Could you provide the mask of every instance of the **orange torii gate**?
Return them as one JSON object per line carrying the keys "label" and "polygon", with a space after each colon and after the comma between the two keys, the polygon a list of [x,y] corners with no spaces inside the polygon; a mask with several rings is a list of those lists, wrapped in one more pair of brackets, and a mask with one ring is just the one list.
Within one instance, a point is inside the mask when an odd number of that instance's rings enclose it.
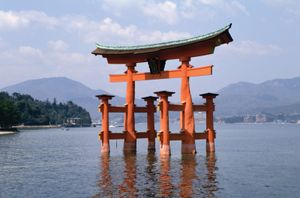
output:
{"label": "orange torii gate", "polygon": [[[102,101],[99,109],[102,113],[102,130],[99,134],[102,141],[102,153],[109,152],[109,139],[124,139],[124,152],[136,152],[136,142],[137,138],[148,138],[149,144],[147,148],[151,150],[155,148],[155,140],[156,132],[154,126],[154,114],[156,110],[154,102],[157,98],[150,96],[142,98],[147,102],[147,107],[136,107],[135,102],[135,82],[145,80],[153,80],[175,78],[181,78],[181,83],[180,96],[181,104],[170,104],[168,99],[174,92],[163,91],[155,92],[160,99],[159,105],[161,113],[160,126],[160,131],[157,136],[161,142],[160,153],[163,155],[170,155],[170,140],[178,140],[182,141],[182,153],[195,153],[195,139],[206,139],[208,152],[214,152],[214,145],[215,133],[213,123],[213,116],[214,106],[213,99],[218,95],[210,93],[200,95],[207,101],[202,105],[194,105],[192,101],[189,82],[190,77],[212,75],[212,65],[194,68],[190,63],[191,57],[194,57],[212,54],[216,46],[233,41],[229,31],[231,24],[219,30],[205,35],[182,40],[155,44],[123,47],[121,46],[105,46],[97,44],[97,48],[91,53],[95,55],[101,55],[106,58],[109,64],[125,64],[127,68],[125,74],[115,75],[110,75],[110,82],[126,82],[126,104],[123,106],[110,106],[109,101],[114,96],[108,95],[100,95],[96,96]],[[124,112],[124,133],[113,133],[109,131],[109,112]],[[194,111],[202,111],[206,112],[206,130],[202,133],[195,133]],[[174,134],[170,133],[169,128],[169,111],[180,111],[180,133]],[[135,129],[135,113],[147,113],[147,132],[137,133]],[[177,70],[173,70],[165,71],[165,67],[166,61],[171,59],[178,59],[181,63]],[[138,73],[135,69],[136,63],[148,62],[150,72],[146,73]]]}

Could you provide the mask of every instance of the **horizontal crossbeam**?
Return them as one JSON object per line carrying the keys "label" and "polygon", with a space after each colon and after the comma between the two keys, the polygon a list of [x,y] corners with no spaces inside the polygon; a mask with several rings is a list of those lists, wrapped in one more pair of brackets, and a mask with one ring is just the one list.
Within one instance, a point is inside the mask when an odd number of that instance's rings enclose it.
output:
{"label": "horizontal crossbeam", "polygon": [[195,139],[206,139],[207,137],[207,133],[205,132],[201,132],[199,133],[195,133],[195,137],[194,135]]}
{"label": "horizontal crossbeam", "polygon": [[[116,113],[125,112],[127,111],[127,107],[126,105],[124,106],[109,106],[109,110],[107,110],[111,113]],[[146,113],[150,110],[152,110],[148,107],[141,107],[135,106],[134,108],[134,112],[137,113]],[[156,108],[153,108],[152,111],[155,112],[156,112]],[[102,108],[101,106],[100,109]]]}
{"label": "horizontal crossbeam", "polygon": [[207,111],[207,106],[205,105],[193,105],[193,111],[196,112],[200,112]]}
{"label": "horizontal crossbeam", "polygon": [[[163,79],[176,78],[180,78],[184,75],[180,69],[176,69],[178,70],[162,71],[162,72],[158,74],[144,73],[137,73],[133,74],[133,81],[153,80]],[[194,68],[188,68],[187,73],[186,75],[189,77],[200,76],[211,75],[212,73],[212,65],[207,66]],[[126,82],[127,80],[127,75],[125,74],[113,74],[111,75],[110,76],[110,82]]]}
{"label": "horizontal crossbeam", "polygon": [[126,106],[109,106],[109,112],[126,112]]}
{"label": "horizontal crossbeam", "polygon": [[184,105],[178,104],[169,104],[169,111],[184,111]]}
{"label": "horizontal crossbeam", "polygon": [[[125,106],[109,106],[109,110],[107,110],[111,113],[116,113],[125,112],[127,111],[127,107]],[[169,104],[169,111],[184,111],[184,104]],[[207,106],[205,105],[193,105],[193,111],[196,112],[202,112],[207,111]],[[140,107],[136,106],[135,108],[134,106],[134,112],[137,113],[145,113],[149,111],[150,109],[147,107]],[[101,105],[98,107],[101,112],[103,108],[103,105]],[[156,112],[156,108],[153,108],[153,112]]]}
{"label": "horizontal crossbeam", "polygon": [[[110,132],[109,134],[109,138],[110,140],[117,139],[124,139],[125,137],[125,133],[119,132]],[[182,133],[170,133],[169,135],[170,141],[176,141],[183,140],[184,138],[184,134]],[[196,132],[194,136],[196,141],[196,139],[206,139],[207,135],[206,132]],[[148,138],[148,133],[146,132],[137,132],[136,134],[136,138],[139,139],[144,138]]]}

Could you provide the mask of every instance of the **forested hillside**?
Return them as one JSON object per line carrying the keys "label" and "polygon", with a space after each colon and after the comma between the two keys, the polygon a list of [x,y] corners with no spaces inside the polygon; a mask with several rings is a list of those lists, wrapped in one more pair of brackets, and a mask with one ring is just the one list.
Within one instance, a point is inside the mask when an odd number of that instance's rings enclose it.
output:
{"label": "forested hillside", "polygon": [[0,92],[0,127],[5,128],[10,127],[13,125],[21,124],[28,125],[37,125],[62,124],[69,118],[80,118],[82,124],[91,124],[91,119],[89,114],[86,110],[70,101],[63,103],[57,103],[56,100],[52,101],[40,101],[33,98],[29,95],[23,95],[18,93],[14,93],[11,95],[5,92]]}
{"label": "forested hillside", "polygon": [[[81,83],[65,77],[53,77],[51,78],[45,78],[30,80],[0,89],[2,91],[9,92],[7,93],[12,94],[15,92],[23,94],[28,94],[36,99],[44,101],[48,99],[52,102],[55,97],[58,102],[64,102],[71,101],[76,104],[84,108],[89,112],[92,119],[99,120],[100,118],[100,114],[98,111],[97,107],[99,104],[99,100],[94,96],[101,94],[111,94],[101,89],[95,90],[90,88],[86,86]],[[112,104],[121,105],[125,104],[125,98],[117,96],[110,101]],[[119,118],[123,118],[123,115],[119,116],[114,113],[111,117],[111,121]],[[144,101],[140,99],[136,99],[136,105],[145,105]]]}

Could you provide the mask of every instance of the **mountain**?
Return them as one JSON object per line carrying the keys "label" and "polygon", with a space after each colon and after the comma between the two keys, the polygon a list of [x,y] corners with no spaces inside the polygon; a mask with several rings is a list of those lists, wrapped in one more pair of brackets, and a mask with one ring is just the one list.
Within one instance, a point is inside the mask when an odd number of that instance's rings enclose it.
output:
{"label": "mountain", "polygon": [[223,116],[231,116],[236,115],[251,114],[261,112],[279,112],[284,113],[285,111],[290,112],[296,109],[300,109],[300,77],[289,79],[278,79],[266,81],[262,83],[258,84],[249,83],[245,82],[241,82],[229,85],[218,91],[219,95],[216,100],[216,114]]}
{"label": "mountain", "polygon": [[[51,78],[45,78],[25,81],[14,85],[3,88],[2,91],[6,91],[9,93],[17,92],[20,93],[28,94],[38,99],[43,100],[53,100],[55,97],[57,101],[67,101],[74,98],[82,98],[95,95],[96,90],[91,89],[84,85],[76,81],[69,79],[65,77],[55,77]],[[103,90],[98,90],[100,94],[108,93]]]}
{"label": "mountain", "polygon": [[[3,88],[1,91],[5,91],[11,94],[15,92],[23,94],[28,94],[35,98],[43,101],[48,100],[53,101],[55,97],[57,102],[66,102],[71,100],[76,104],[85,108],[90,114],[93,119],[99,119],[100,114],[97,109],[99,102],[95,95],[102,94],[110,94],[102,89],[94,90],[78,82],[65,77],[54,77],[52,78],[45,78],[25,81],[14,85]],[[116,96],[112,100],[112,104],[125,104],[125,98]],[[136,100],[140,103],[142,101]]]}
{"label": "mountain", "polygon": [[[234,83],[223,88],[218,91],[219,95],[216,99],[216,115],[221,116],[232,116],[250,114],[254,114],[262,112],[271,113],[288,113],[286,114],[300,113],[300,77],[289,79],[276,79],[257,84],[245,82]],[[94,90],[76,81],[63,77],[57,77],[55,78],[45,78],[27,81],[1,89],[1,91],[5,91],[11,94],[15,92],[24,94],[28,94],[39,100],[48,100],[53,101],[54,97],[59,102],[65,102],[69,100],[73,101],[74,103],[83,107],[88,111],[93,119],[99,119],[100,115],[97,109],[99,102],[95,95],[102,94],[111,94],[103,90]],[[112,104],[116,104],[120,105],[125,104],[125,98],[116,96],[112,99]],[[124,114],[114,114],[111,119],[123,119]],[[139,105],[145,105],[144,101],[136,98],[136,103]],[[143,115],[139,113],[136,119],[139,120],[138,116]],[[194,103],[199,103],[198,98]],[[143,116],[140,118],[144,120]]]}

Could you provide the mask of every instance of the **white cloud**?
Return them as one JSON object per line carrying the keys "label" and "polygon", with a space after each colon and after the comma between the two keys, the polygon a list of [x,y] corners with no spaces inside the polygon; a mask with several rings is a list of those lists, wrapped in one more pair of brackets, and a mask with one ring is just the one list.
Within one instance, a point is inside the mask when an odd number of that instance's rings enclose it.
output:
{"label": "white cloud", "polygon": [[98,27],[101,33],[102,32],[107,33],[111,33],[115,35],[117,35],[121,37],[132,37],[137,30],[136,26],[132,25],[127,26],[123,27],[118,23],[113,21],[111,18],[105,18]]}
{"label": "white cloud", "polygon": [[293,17],[289,17],[289,20],[292,20],[294,16],[299,17],[300,15],[300,1],[298,0],[263,0],[267,5],[278,8],[286,13],[291,15]]}
{"label": "white cloud", "polygon": [[[25,11],[15,12],[7,11],[9,12],[0,11],[0,27],[18,28],[25,27],[32,27],[32,25],[41,25],[45,28],[50,28],[60,30],[64,30],[72,34],[76,34],[84,41],[88,43],[107,42],[114,44],[146,43],[153,42],[158,42],[170,40],[175,40],[185,38],[189,36],[189,34],[185,32],[177,32],[173,31],[163,32],[155,30],[140,30],[136,25],[130,25],[124,26],[108,17],[107,17],[100,21],[90,20],[83,16],[71,16],[55,17],[49,16],[43,12],[35,11]],[[143,10],[148,14],[158,18],[167,20],[170,23],[175,23],[177,16],[175,13],[177,5],[169,1],[164,1],[166,2],[156,4],[152,2],[150,3],[144,4],[144,6],[149,5],[150,10]],[[63,41],[59,40],[55,41],[49,41],[48,45],[53,49],[60,50],[65,50],[69,47]],[[155,15],[155,13],[151,11],[152,9],[160,14]],[[124,3],[128,1],[124,1]]]}
{"label": "white cloud", "polygon": [[289,6],[287,7],[295,6],[299,6],[300,4],[299,0],[265,0],[263,1],[270,5],[274,6],[278,6],[280,7],[285,6],[283,7]]}
{"label": "white cloud", "polygon": [[5,46],[5,44],[4,40],[0,37],[0,49]]}
{"label": "white cloud", "polygon": [[149,43],[162,42],[176,40],[191,37],[191,36],[189,33],[185,32],[177,32],[173,31],[165,32],[158,31],[154,31],[146,34],[141,33],[139,37],[139,40],[144,43]]}
{"label": "white cloud", "polygon": [[124,26],[108,17],[99,22],[93,21],[87,19],[82,17],[78,18],[74,17],[68,17],[64,19],[64,23],[69,25],[65,26],[66,30],[73,33],[76,32],[85,42],[90,43],[94,43],[98,42],[122,45],[146,43],[167,41],[180,39],[189,37],[191,34],[184,32],[179,32],[173,31],[163,32],[156,30],[140,30],[137,26],[133,25]]}
{"label": "white cloud", "polygon": [[65,52],[55,50],[50,47],[44,50],[30,46],[18,46],[20,47],[9,49],[3,50],[0,55],[1,64],[18,66],[21,67],[33,66],[44,67],[46,68],[50,66],[55,66],[62,65],[67,66],[67,65],[71,66],[77,62],[80,64],[84,63],[84,60],[82,58],[83,55],[78,53],[70,52],[65,51]]}
{"label": "white cloud", "polygon": [[217,5],[223,3],[222,0],[199,0],[202,4],[211,5]]}
{"label": "white cloud", "polygon": [[34,48],[30,46],[20,46],[18,49],[18,51],[20,54],[25,56],[29,58],[28,56],[38,57],[42,57],[42,53],[41,50]]}
{"label": "white cloud", "polygon": [[193,5],[193,0],[183,0],[184,6],[185,6],[189,7]]}
{"label": "white cloud", "polygon": [[226,46],[226,52],[235,54],[246,55],[251,55],[262,56],[280,52],[282,50],[279,46],[272,44],[263,44],[255,41],[245,40],[244,41],[236,42],[233,43],[228,46]]}
{"label": "white cloud", "polygon": [[108,80],[109,73],[114,69],[122,70],[118,72],[123,72],[124,67],[104,67],[104,61],[98,57],[93,56],[89,53],[84,53],[73,51],[56,51],[50,47],[43,50],[30,46],[21,46],[11,49],[0,50],[0,73],[1,74],[0,88],[7,86],[7,85],[17,83],[25,80],[45,77],[64,76],[80,81],[87,85],[97,88],[102,87],[110,87],[111,85]]}
{"label": "white cloud", "polygon": [[128,11],[132,12],[133,9],[135,13],[141,13],[145,16],[149,17],[151,19],[159,19],[159,22],[163,22],[171,25],[176,23],[179,17],[178,12],[179,14],[177,4],[173,1],[165,0],[167,1],[149,0],[141,0],[137,1],[131,0],[118,0],[114,1],[108,0],[104,0],[103,4],[103,8],[113,13],[118,16],[127,15]]}
{"label": "white cloud", "polygon": [[29,23],[28,19],[24,18],[23,18],[14,12],[10,11],[6,12],[4,11],[0,11],[0,27],[3,28],[16,28],[27,25]]}
{"label": "white cloud", "polygon": [[[50,48],[50,47],[44,50],[32,47],[33,46],[21,46],[14,49],[9,49],[0,52],[0,73],[12,77],[15,79],[34,78],[44,76],[76,76],[77,80],[81,75],[81,79],[87,78],[82,74],[90,75],[94,75],[96,69],[90,70],[91,67],[95,68],[99,66],[95,57],[88,54],[84,54],[79,52],[69,51],[57,51]],[[7,82],[9,82],[13,79],[6,79]],[[102,76],[101,72],[99,72],[98,75]],[[86,67],[86,70],[81,68]]]}
{"label": "white cloud", "polygon": [[112,0],[114,1],[110,0],[103,0],[102,2],[102,6],[105,8],[110,9],[112,8],[120,10],[125,8],[130,7],[137,4],[138,2],[134,0]]}
{"label": "white cloud", "polygon": [[48,40],[48,45],[51,49],[60,51],[64,51],[64,50],[68,49],[68,44],[61,40],[51,41],[53,40],[49,41]]}
{"label": "white cloud", "polygon": [[84,17],[80,17],[72,16],[70,17],[63,17],[63,22],[66,26],[61,27],[67,31],[74,34],[75,33],[82,38],[84,42],[89,43],[95,43],[100,41],[103,42],[110,42],[117,43],[123,41],[125,44],[128,40],[132,40],[136,37],[137,27],[133,25],[125,26],[113,21],[112,19],[107,17],[100,21],[95,21],[89,20]]}
{"label": "white cloud", "polygon": [[148,16],[153,17],[166,22],[169,24],[175,24],[177,21],[178,17],[177,13],[178,13],[177,9],[177,5],[173,2],[169,1],[166,1],[162,3],[158,2],[160,3],[153,2],[149,1],[151,2],[145,2],[142,6],[142,10],[144,14]]}
{"label": "white cloud", "polygon": [[[54,17],[38,11],[21,11],[19,12],[1,12],[5,17],[0,16],[1,26],[1,31],[8,28],[15,33],[21,35],[24,31],[19,28],[35,29],[37,26],[43,33],[46,29],[47,32],[41,39],[45,36],[48,40],[33,44],[36,46],[22,45],[17,47],[13,45],[18,45],[19,41],[1,48],[0,53],[0,73],[8,74],[11,78],[3,79],[2,86],[22,80],[50,76],[66,76],[92,84],[98,84],[108,85],[108,74],[112,71],[116,73],[123,72],[124,67],[99,67],[99,57],[91,56],[90,52],[74,51],[77,45],[70,42],[76,39],[82,48],[89,46],[93,48],[95,42],[101,42],[102,44],[133,45],[144,43],[155,43],[186,38],[191,36],[190,33],[177,31],[163,31],[148,29],[141,29],[135,25],[124,25],[108,17],[98,21],[89,19],[83,16],[68,15],[59,17]],[[11,25],[7,16],[15,19],[14,25]],[[63,39],[56,38],[56,35],[64,35]],[[101,64],[106,64],[105,60],[101,60]],[[101,79],[93,82],[89,79]],[[20,42],[26,41],[25,36]],[[4,44],[1,39],[0,46]],[[9,40],[2,40],[8,43]],[[83,70],[83,66],[88,68]],[[47,30],[50,26],[51,31]]]}
{"label": "white cloud", "polygon": [[36,23],[41,24],[48,28],[51,28],[57,25],[58,23],[57,19],[54,17],[50,17],[46,14],[44,12],[36,11],[21,11],[17,12],[13,11],[0,11],[0,27],[5,28],[20,28],[25,27],[32,23]]}
{"label": "white cloud", "polygon": [[215,8],[215,9],[219,9],[223,11],[223,10],[227,12],[227,13],[234,14],[242,13],[246,15],[249,15],[249,13],[244,5],[240,2],[236,0],[224,1],[226,0],[199,0],[200,3],[205,6],[209,6]]}
{"label": "white cloud", "polygon": [[[42,51],[31,46],[20,46],[16,48],[7,48],[0,51],[0,68],[3,69],[7,68],[5,69],[11,70],[11,73],[15,72],[16,73],[23,74],[18,72],[20,71],[18,70],[12,70],[12,67],[18,67],[22,68],[25,67],[29,67],[30,70],[30,66],[43,64],[43,59],[44,59]],[[0,73],[2,73],[1,70]],[[10,75],[10,73],[7,74]]]}

